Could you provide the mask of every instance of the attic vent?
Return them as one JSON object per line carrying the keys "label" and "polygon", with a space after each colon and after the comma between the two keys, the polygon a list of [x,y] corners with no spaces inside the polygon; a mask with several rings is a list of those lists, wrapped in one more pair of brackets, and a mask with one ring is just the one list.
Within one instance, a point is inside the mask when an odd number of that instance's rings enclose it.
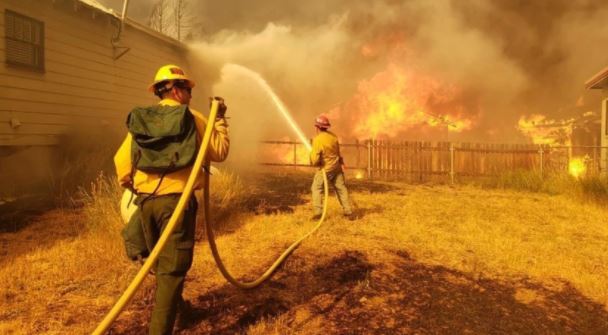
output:
{"label": "attic vent", "polygon": [[7,64],[22,66],[42,71],[44,70],[44,23],[34,19],[6,9],[5,14],[6,57]]}

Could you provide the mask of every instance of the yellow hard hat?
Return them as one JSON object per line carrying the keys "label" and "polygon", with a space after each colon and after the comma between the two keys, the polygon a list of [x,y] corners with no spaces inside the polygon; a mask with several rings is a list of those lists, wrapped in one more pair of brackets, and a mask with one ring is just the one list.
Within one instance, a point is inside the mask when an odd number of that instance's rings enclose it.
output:
{"label": "yellow hard hat", "polygon": [[186,75],[184,71],[180,67],[175,65],[169,64],[170,65],[165,65],[159,68],[155,76],[154,82],[150,85],[148,89],[150,92],[154,92],[154,88],[157,84],[165,81],[176,80],[180,80],[188,83],[189,87],[192,88],[195,86],[195,82],[189,79]]}

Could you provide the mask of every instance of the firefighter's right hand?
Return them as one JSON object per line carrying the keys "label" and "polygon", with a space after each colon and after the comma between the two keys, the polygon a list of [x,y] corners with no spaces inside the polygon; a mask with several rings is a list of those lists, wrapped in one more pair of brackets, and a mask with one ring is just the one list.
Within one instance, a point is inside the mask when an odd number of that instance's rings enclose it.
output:
{"label": "firefighter's right hand", "polygon": [[221,97],[215,96],[217,97],[210,98],[210,106],[213,100],[219,101],[218,102],[218,110],[216,116],[217,119],[225,118],[225,115],[228,108],[225,103],[223,98]]}
{"label": "firefighter's right hand", "polygon": [[129,181],[125,181],[121,183],[121,186],[126,189],[133,190],[134,188],[133,183],[130,179]]}

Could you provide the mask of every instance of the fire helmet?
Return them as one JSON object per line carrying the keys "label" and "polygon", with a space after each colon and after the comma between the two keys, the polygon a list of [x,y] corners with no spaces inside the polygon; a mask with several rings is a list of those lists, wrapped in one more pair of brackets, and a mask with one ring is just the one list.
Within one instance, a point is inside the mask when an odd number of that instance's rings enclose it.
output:
{"label": "fire helmet", "polygon": [[157,84],[174,80],[184,81],[188,86],[188,87],[192,88],[195,86],[195,82],[189,79],[183,70],[183,69],[176,65],[168,64],[170,65],[165,65],[159,68],[155,75],[154,82],[150,85],[148,90],[153,93]]}
{"label": "fire helmet", "polygon": [[326,129],[330,127],[331,125],[328,118],[324,115],[319,115],[315,120],[315,125],[317,128]]}

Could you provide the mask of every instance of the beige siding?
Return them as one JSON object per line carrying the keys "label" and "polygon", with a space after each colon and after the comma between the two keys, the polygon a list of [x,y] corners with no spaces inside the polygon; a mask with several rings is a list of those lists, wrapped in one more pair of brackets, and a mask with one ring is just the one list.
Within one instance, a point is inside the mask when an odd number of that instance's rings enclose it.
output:
{"label": "beige siding", "polygon": [[[184,49],[126,25],[120,44],[131,50],[118,60],[113,60],[113,50],[110,41],[116,30],[108,15],[93,11],[86,7],[75,10],[72,1],[28,0],[5,0],[0,3],[0,104],[0,145],[48,145],[56,143],[56,135],[69,131],[70,127],[77,126],[81,131],[83,127],[111,127],[117,130],[124,126],[124,121],[129,110],[136,105],[154,104],[157,100],[146,90],[158,66],[169,63],[185,64]],[[4,61],[6,57],[4,15],[5,8],[44,22],[45,28],[45,72],[38,72],[6,65]],[[11,121],[19,120],[20,126],[12,128]]]}

